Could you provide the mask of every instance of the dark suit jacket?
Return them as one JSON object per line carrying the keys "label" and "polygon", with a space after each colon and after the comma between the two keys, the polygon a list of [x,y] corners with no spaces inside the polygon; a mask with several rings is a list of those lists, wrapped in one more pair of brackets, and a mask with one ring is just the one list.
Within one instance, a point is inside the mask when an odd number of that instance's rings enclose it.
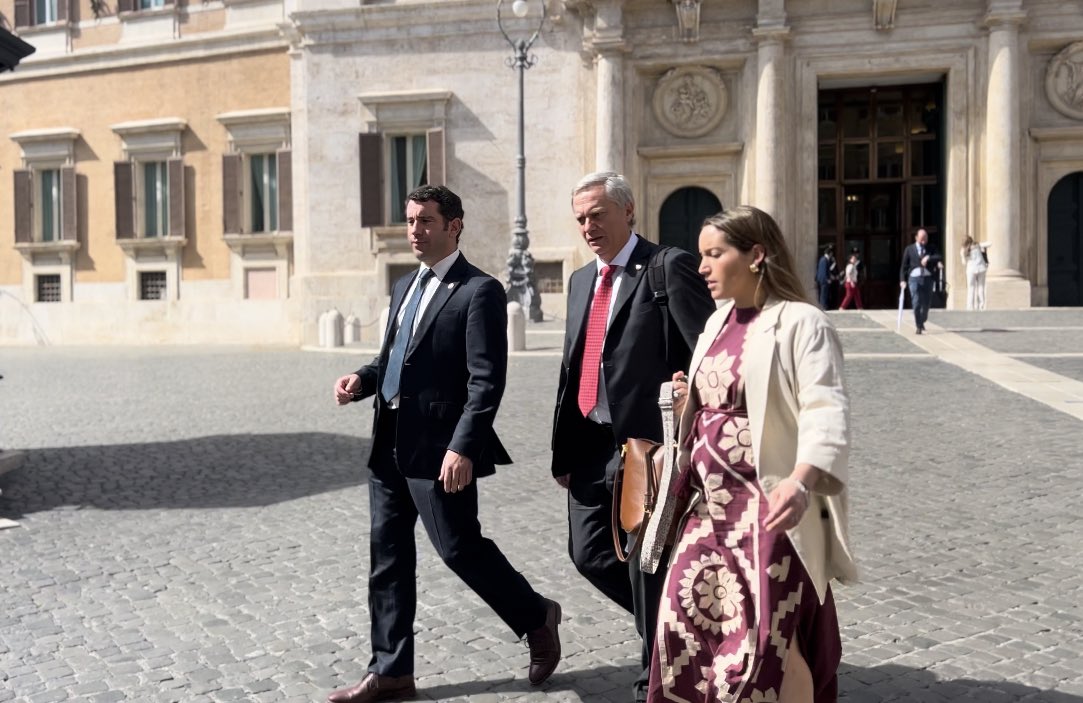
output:
{"label": "dark suit jacket", "polygon": [[[661,308],[654,302],[647,274],[650,257],[658,246],[641,238],[624,269],[602,355],[604,381],[617,445],[632,437],[662,441],[661,416],[657,401],[660,383],[670,380],[676,370],[687,370],[692,351],[707,319],[717,309],[704,281],[697,271],[697,261],[691,254],[677,249],[670,250],[664,261],[670,318],[669,349],[665,348]],[[577,463],[577,448],[584,423],[577,401],[584,343],[597,270],[595,260],[573,273],[569,281],[566,335],[554,418],[552,474],[556,476],[572,473]]]}
{"label": "dark suit jacket", "polygon": [[408,477],[437,479],[446,450],[450,449],[472,460],[475,477],[494,474],[494,464],[511,464],[511,460],[492,428],[505,386],[507,365],[506,294],[497,280],[471,265],[461,253],[430,300],[410,341],[402,370],[395,437],[378,432],[380,415],[387,407],[378,394],[394,338],[397,314],[416,272],[397,280],[393,288],[388,324],[379,356],[356,372],[361,378],[360,398],[375,395],[374,439],[368,465],[379,470],[374,457],[390,455],[383,442],[393,441],[399,470]]}
{"label": "dark suit jacket", "polygon": [[[921,258],[918,253],[918,248],[916,243],[912,243],[905,248],[900,268],[900,282],[908,282],[911,270],[916,267],[922,267]],[[925,255],[929,257],[930,264],[934,264],[938,257],[931,246],[925,245]],[[931,274],[933,271],[926,269]]]}

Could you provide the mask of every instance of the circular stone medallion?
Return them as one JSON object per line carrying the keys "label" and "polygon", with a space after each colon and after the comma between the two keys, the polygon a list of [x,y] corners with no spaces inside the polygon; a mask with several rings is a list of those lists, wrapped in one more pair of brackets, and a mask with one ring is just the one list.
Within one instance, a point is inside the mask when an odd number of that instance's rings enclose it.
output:
{"label": "circular stone medallion", "polygon": [[716,71],[703,67],[682,67],[669,70],[659,80],[654,92],[653,109],[656,118],[666,131],[678,137],[691,138],[705,135],[717,126],[726,113],[728,97],[724,83]]}
{"label": "circular stone medallion", "polygon": [[1048,99],[1055,108],[1064,115],[1077,120],[1083,120],[1083,42],[1077,42],[1068,46],[1049,62],[1046,74],[1046,91]]}

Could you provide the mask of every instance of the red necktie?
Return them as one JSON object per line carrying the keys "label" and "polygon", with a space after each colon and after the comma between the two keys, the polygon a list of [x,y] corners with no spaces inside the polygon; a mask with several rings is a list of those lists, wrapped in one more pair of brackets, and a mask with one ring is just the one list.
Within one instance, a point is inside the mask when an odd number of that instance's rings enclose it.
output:
{"label": "red necktie", "polygon": [[581,376],[578,397],[578,405],[584,417],[588,416],[597,403],[600,363],[604,342],[612,292],[612,276],[616,267],[605,265],[601,271],[601,280],[595,293],[591,306],[581,367]]}

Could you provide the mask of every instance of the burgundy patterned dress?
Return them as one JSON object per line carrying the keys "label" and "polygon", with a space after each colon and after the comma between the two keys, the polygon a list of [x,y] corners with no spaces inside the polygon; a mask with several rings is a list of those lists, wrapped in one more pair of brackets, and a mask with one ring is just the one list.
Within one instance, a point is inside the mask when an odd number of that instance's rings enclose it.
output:
{"label": "burgundy patterned dress", "polygon": [[791,643],[796,634],[801,652],[812,670],[816,703],[837,700],[836,672],[841,652],[838,625],[830,592],[823,606],[785,532],[768,533],[762,526],[768,510],[767,495],[758,483],[741,373],[742,354],[748,327],[759,312],[755,309],[734,309],[699,367],[692,384],[701,406],[690,440],[692,444],[691,486],[702,494],[686,519],[673,550],[660,609],[648,697],[652,703],[677,702],[767,703],[777,701]]}

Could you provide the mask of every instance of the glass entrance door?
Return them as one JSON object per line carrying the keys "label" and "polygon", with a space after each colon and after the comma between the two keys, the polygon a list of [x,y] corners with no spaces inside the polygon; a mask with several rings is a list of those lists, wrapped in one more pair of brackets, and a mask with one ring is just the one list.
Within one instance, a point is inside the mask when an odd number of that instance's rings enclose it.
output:
{"label": "glass entrance door", "polygon": [[866,308],[889,308],[898,305],[898,270],[902,253],[919,227],[928,231],[932,245],[943,254],[943,211],[941,207],[942,168],[941,123],[942,84],[874,87],[820,91],[818,117],[818,175],[819,183],[818,252],[831,243],[843,267],[853,247],[858,249],[864,266],[862,292]]}

